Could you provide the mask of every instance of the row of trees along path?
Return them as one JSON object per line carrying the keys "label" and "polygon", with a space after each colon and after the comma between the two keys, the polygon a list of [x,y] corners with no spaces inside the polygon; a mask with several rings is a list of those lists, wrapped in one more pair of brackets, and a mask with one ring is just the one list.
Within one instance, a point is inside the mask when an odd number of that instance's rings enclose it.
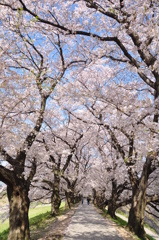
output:
{"label": "row of trees along path", "polygon": [[84,183],[89,183],[94,192],[98,208],[104,208],[108,203],[108,212],[113,218],[117,209],[125,204],[131,204],[128,221],[128,228],[142,239],[147,239],[144,227],[144,220],[145,212],[158,218],[159,208],[159,191],[157,187],[159,183],[159,83],[158,12],[158,0],[121,0],[117,1],[103,0],[54,1],[0,0],[0,155],[0,181],[6,184],[9,204],[9,233],[8,240],[15,240],[19,239],[30,240],[30,233],[28,213],[30,202],[47,197],[51,199],[52,207],[51,212],[53,216],[58,212],[61,200],[66,197],[70,206],[76,194],[82,193]]}

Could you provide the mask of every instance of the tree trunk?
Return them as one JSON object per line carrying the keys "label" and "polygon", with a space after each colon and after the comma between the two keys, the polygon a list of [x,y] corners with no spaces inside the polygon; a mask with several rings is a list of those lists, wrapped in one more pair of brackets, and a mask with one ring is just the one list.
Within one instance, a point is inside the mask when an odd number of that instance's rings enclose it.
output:
{"label": "tree trunk", "polygon": [[75,197],[75,203],[77,203],[81,201],[81,197],[82,196],[78,195],[76,196]]}
{"label": "tree trunk", "polygon": [[68,205],[69,209],[71,209],[71,203],[70,194],[69,196],[68,191],[65,191],[66,201],[66,208]]}
{"label": "tree trunk", "polygon": [[[155,94],[154,99],[156,102],[159,98],[159,76],[157,73],[158,76],[156,76],[155,89]],[[159,119],[159,115],[157,112],[154,116],[154,120],[153,121],[157,123],[158,123]],[[155,103],[155,107],[158,112],[157,108],[158,109],[157,103],[156,105]]]}
{"label": "tree trunk", "polygon": [[[151,165],[153,158],[154,158],[153,155],[148,155],[146,159],[146,161],[144,165],[141,177],[137,182],[136,178],[132,184],[132,194],[133,192],[131,207],[129,214],[128,225],[129,229],[135,233],[138,236],[144,240],[147,239],[146,236],[146,234],[144,228],[144,213],[146,205],[146,192],[148,180],[150,173],[152,172]],[[132,177],[131,179],[131,183],[133,181]]]}
{"label": "tree trunk", "polygon": [[95,196],[95,200],[94,201],[98,208],[102,209],[103,210],[104,210],[107,204],[106,203],[105,195],[104,192],[106,191],[99,190],[101,191],[97,191]]}
{"label": "tree trunk", "polygon": [[113,204],[111,200],[108,202],[108,213],[111,217],[115,219],[116,217],[115,213],[117,208],[116,209],[116,204]]}
{"label": "tree trunk", "polygon": [[70,182],[68,180],[67,184],[68,190],[65,192],[67,201],[69,208],[71,208],[71,206],[75,203],[74,199],[75,201],[74,196],[74,188],[72,187]]}
{"label": "tree trunk", "polygon": [[96,205],[96,189],[93,188],[92,190],[93,200],[93,204]]}
{"label": "tree trunk", "polygon": [[141,188],[137,189],[136,190],[132,200],[131,208],[129,214],[128,225],[129,229],[135,233],[135,234],[143,239],[147,239],[146,236],[146,234],[144,228],[144,213],[146,204],[145,195],[146,190],[144,185],[143,187],[143,191]]}
{"label": "tree trunk", "polygon": [[54,216],[58,214],[59,212],[59,210],[61,202],[59,191],[60,183],[60,179],[58,175],[54,174],[54,178],[53,191],[51,198],[51,215]]}
{"label": "tree trunk", "polygon": [[72,190],[71,188],[71,191],[69,191],[71,202],[72,205],[75,204],[75,198],[74,193],[74,189]]}
{"label": "tree trunk", "polygon": [[51,215],[54,216],[58,214],[59,213],[60,203],[61,205],[61,200],[59,194],[55,193],[53,193],[51,197]]}
{"label": "tree trunk", "polygon": [[117,182],[113,177],[112,182],[112,193],[111,198],[108,202],[108,213],[112,218],[116,218],[115,212],[117,208],[117,204],[116,202],[118,197],[117,190]]}
{"label": "tree trunk", "polygon": [[13,185],[13,187],[7,187],[7,191],[10,208],[9,221],[9,233],[8,240],[29,240],[30,238],[29,224],[28,213],[29,209],[30,201],[28,197],[28,191],[23,181],[17,183],[17,185]]}

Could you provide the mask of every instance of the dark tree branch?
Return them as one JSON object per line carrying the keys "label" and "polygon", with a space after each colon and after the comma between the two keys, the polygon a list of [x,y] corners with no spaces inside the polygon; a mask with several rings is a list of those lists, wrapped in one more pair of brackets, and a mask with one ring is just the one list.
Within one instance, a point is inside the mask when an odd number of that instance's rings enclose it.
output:
{"label": "dark tree branch", "polygon": [[12,165],[13,165],[15,160],[6,152],[2,146],[0,146],[0,152],[2,156],[3,156],[5,161],[6,161]]}
{"label": "dark tree branch", "polygon": [[118,203],[117,204],[117,208],[119,208],[123,206],[125,206],[131,203],[132,202],[132,198],[127,198],[129,199],[126,199]]}
{"label": "dark tree branch", "polygon": [[[159,216],[158,216],[155,214],[147,210],[145,210],[145,212],[153,216],[154,216],[154,217],[159,219]],[[157,211],[159,212],[158,208]]]}
{"label": "dark tree branch", "polygon": [[146,202],[150,205],[149,203],[152,202],[159,202],[159,194],[155,194],[155,195],[147,197],[146,198]]}
{"label": "dark tree branch", "polygon": [[5,184],[11,187],[14,183],[15,185],[15,183],[16,179],[15,181],[15,176],[14,172],[10,170],[5,168],[6,167],[0,166],[0,181],[4,182]]}

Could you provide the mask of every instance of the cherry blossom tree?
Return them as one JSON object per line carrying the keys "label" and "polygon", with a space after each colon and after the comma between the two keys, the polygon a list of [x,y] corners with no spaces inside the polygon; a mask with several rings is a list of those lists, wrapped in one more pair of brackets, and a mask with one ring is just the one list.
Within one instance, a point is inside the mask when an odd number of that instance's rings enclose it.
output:
{"label": "cherry blossom tree", "polygon": [[36,4],[20,0],[16,2],[12,2],[5,0],[0,3],[3,7],[4,6],[11,11],[21,11],[27,14],[35,20],[36,19],[39,25],[45,26],[49,29],[58,29],[66,35],[81,36],[81,44],[91,42],[89,45],[89,49],[91,52],[91,44],[94,45],[92,57],[93,59],[100,58],[108,58],[119,63],[126,64],[137,73],[142,80],[151,88],[154,90],[154,96],[156,107],[156,111],[154,115],[154,121],[158,123],[158,97],[159,93],[158,52],[157,41],[158,43],[158,4],[157,0],[145,0],[132,2],[131,0],[127,1],[116,1],[112,2],[107,0],[98,2],[91,0],[67,1],[59,2],[58,0],[53,3],[44,1],[43,6],[39,0]]}
{"label": "cherry blossom tree", "polygon": [[[73,156],[76,150],[77,146],[78,143],[83,136],[83,134],[77,133],[76,132],[77,137],[74,137],[74,141],[68,138],[68,141],[67,138],[68,130],[67,130],[65,138],[62,137],[52,132],[53,136],[51,137],[54,139],[54,143],[50,144],[50,148],[44,139],[45,148],[49,155],[49,162],[52,163],[52,173],[54,177],[52,181],[47,180],[44,176],[43,181],[43,183],[45,183],[50,186],[52,190],[51,201],[51,211],[52,215],[56,215],[58,213],[61,201],[60,194],[60,188],[61,178],[65,179],[66,181],[70,183],[68,177],[66,177],[65,172],[69,171],[68,169]],[[62,134],[64,133],[64,129],[61,129]],[[66,194],[67,196],[67,200],[68,198],[68,194]],[[71,173],[74,175],[74,172]],[[65,191],[66,193],[69,191]],[[60,145],[60,150],[59,148]]]}
{"label": "cherry blossom tree", "polygon": [[[36,140],[37,146],[34,145],[34,150],[37,158],[39,159],[38,162],[37,172],[34,178],[33,185],[35,189],[31,189],[31,198],[39,200],[39,199],[44,198],[44,194],[51,199],[51,211],[52,215],[56,215],[58,213],[61,201],[63,199],[66,197],[69,207],[73,204],[77,196],[79,196],[80,188],[81,183],[84,177],[84,172],[86,168],[85,159],[83,161],[82,150],[88,143],[83,142],[83,136],[87,130],[87,126],[85,130],[80,124],[77,120],[72,122],[70,117],[65,112],[65,114],[57,103],[53,106],[56,96],[49,102],[49,108],[46,112],[45,116],[44,125],[41,131]],[[46,190],[46,194],[38,192],[38,189]],[[59,97],[58,89],[56,95]],[[86,136],[87,142],[88,140]]]}
{"label": "cherry blossom tree", "polygon": [[[9,220],[10,226],[9,239],[30,239],[28,215],[29,203],[28,193],[30,188],[30,185],[36,171],[36,155],[32,154],[34,147],[34,142],[42,126],[46,107],[46,103],[49,99],[56,86],[63,78],[68,68],[77,63],[77,59],[75,55],[65,61],[64,50],[63,52],[64,44],[57,33],[52,33],[52,39],[47,41],[44,32],[40,32],[40,30],[36,28],[36,34],[33,30],[35,22],[30,22],[29,18],[24,20],[20,9],[17,14],[11,14],[9,19],[2,19],[1,29],[4,36],[2,40],[2,48],[1,61],[3,61],[3,65],[1,65],[1,85],[2,89],[1,100],[1,135],[0,152],[5,164],[0,166],[0,180],[7,185],[7,190],[10,207],[10,213]],[[49,45],[48,55],[46,55],[46,46],[42,47],[44,43]],[[7,46],[6,41],[11,44]],[[27,20],[29,25],[27,29]]]}
{"label": "cherry blossom tree", "polygon": [[[80,142],[80,144],[76,150],[75,154],[67,171],[62,177],[66,182],[67,184],[66,192],[66,196],[68,203],[69,207],[80,200],[82,195],[83,195],[83,188],[85,187],[85,183],[87,180],[88,171],[91,157],[89,154],[90,150],[89,152],[88,142],[85,142],[85,139],[81,139],[84,140]],[[85,132],[83,138],[87,138],[87,132]],[[86,155],[85,152],[85,151],[87,151]]]}
{"label": "cherry blossom tree", "polygon": [[[36,111],[34,117],[35,117],[35,121],[32,127],[27,128],[26,118],[27,114],[30,115],[30,106],[23,108],[23,104],[25,107],[25,101],[30,102],[30,94],[25,90],[19,90],[20,88],[26,85],[18,84],[18,78],[20,81],[22,77],[17,73],[11,75],[10,68],[9,66],[3,79],[6,83],[3,87],[2,105],[1,112],[2,112],[1,119],[1,139],[0,151],[2,158],[3,156],[4,161],[8,163],[7,167],[0,165],[0,180],[6,184],[7,184],[7,190],[8,198],[10,206],[10,215],[9,219],[10,227],[9,239],[15,239],[19,238],[28,239],[30,238],[29,229],[28,213],[29,205],[28,190],[29,192],[30,183],[35,173],[36,169],[36,158],[33,158],[31,166],[31,170],[27,178],[24,178],[24,173],[25,163],[27,156],[27,152],[31,147],[41,127],[43,121],[43,117],[47,99],[50,94],[45,94],[40,87],[39,80],[40,74],[39,72],[39,77],[36,77],[35,80],[40,89],[39,94],[41,98],[40,103],[40,107],[37,105]],[[19,89],[14,87],[15,84],[19,85]],[[9,71],[10,73],[10,77],[8,77]],[[24,77],[23,81],[27,79]],[[37,95],[37,89],[39,88],[35,89]],[[18,125],[20,126],[18,129]]]}
{"label": "cherry blossom tree", "polygon": [[[143,226],[144,212],[146,204],[151,199],[155,203],[158,196],[146,196],[147,185],[151,176],[155,176],[158,168],[158,118],[159,114],[158,103],[159,96],[158,47],[158,0],[126,1],[94,1],[90,0],[64,1],[40,1],[32,2],[20,0],[16,1],[2,0],[0,4],[3,10],[0,26],[3,34],[1,42],[3,46],[1,60],[3,64],[1,70],[7,69],[3,77],[2,85],[4,88],[1,100],[3,104],[2,127],[1,131],[6,143],[10,131],[16,140],[18,133],[23,146],[17,154],[17,162],[22,158],[22,164],[18,165],[18,174],[23,172],[25,159],[25,151],[31,148],[43,122],[44,108],[48,94],[62,78],[69,67],[73,64],[72,71],[68,71],[65,81],[70,83],[59,87],[58,91],[62,94],[66,100],[65,107],[75,118],[90,126],[95,137],[100,126],[111,143],[112,148],[118,153],[125,163],[132,187],[132,202],[128,224],[129,228],[144,239],[146,238]],[[14,101],[12,97],[8,97],[7,89],[12,89],[9,95],[14,96],[15,85],[10,81],[6,83],[5,79],[17,78],[23,80],[29,77],[25,72],[29,72],[31,84],[35,79],[36,104],[41,104],[41,109],[31,105],[30,109],[19,111],[18,107],[27,103],[19,97],[20,101],[10,106],[7,101]],[[27,126],[25,133],[21,139],[22,133],[13,121],[20,121],[21,115],[27,115],[32,124],[28,124],[27,118],[21,122]],[[13,162],[8,152],[11,147],[11,137],[8,145],[0,147],[1,153],[10,164]],[[86,67],[78,72],[76,67],[80,63]],[[25,97],[26,102],[31,102],[29,98],[33,92]],[[18,112],[18,118],[12,115]],[[30,174],[29,182],[34,174]],[[74,99],[71,101],[71,93]],[[15,84],[19,84],[16,79]],[[73,55],[74,59],[70,61]],[[33,155],[33,164],[35,160]]]}
{"label": "cherry blossom tree", "polygon": [[[93,68],[90,70],[89,75],[91,82],[87,76],[87,80],[81,74],[79,82],[81,85],[82,90],[78,92],[79,98],[81,102],[86,109],[78,112],[72,113],[73,116],[88,124],[100,127],[104,127],[105,134],[111,143],[112,148],[116,150],[125,163],[132,187],[132,205],[129,217],[129,227],[139,235],[145,237],[143,226],[144,212],[146,204],[150,200],[146,196],[146,191],[148,184],[148,180],[151,174],[157,170],[158,166],[158,125],[153,120],[154,108],[151,93],[149,96],[149,89],[144,89],[144,85],[133,82],[129,84],[119,84],[113,83],[104,88],[101,81],[98,81],[103,73],[94,75],[94,81],[95,85],[93,86],[92,76]],[[151,200],[155,202],[159,197],[154,193]],[[132,219],[140,219],[137,223],[133,226]],[[90,116],[82,113],[87,110],[90,114]],[[85,98],[86,94],[88,98]]]}
{"label": "cherry blossom tree", "polygon": [[[157,143],[158,135],[157,130],[158,129],[154,130],[157,125],[153,124],[154,129],[150,129],[150,132],[154,131],[152,139],[148,134],[147,138],[150,141],[146,141],[146,136],[141,138],[141,134],[146,131],[145,127],[136,127],[141,124],[145,125],[147,121],[143,121],[148,113],[143,113],[143,116],[138,119],[136,123],[130,123],[131,119],[135,120],[135,116],[129,120],[129,124],[128,125],[134,127],[127,129],[126,124],[124,124],[124,118],[120,115],[119,117],[122,121],[122,125],[116,125],[115,122],[111,121],[111,127],[109,123],[104,123],[105,119],[102,119],[103,115],[101,114],[100,120],[102,124],[108,132],[111,138],[113,148],[118,151],[125,162],[128,171],[129,177],[132,187],[132,203],[130,211],[129,218],[128,226],[137,234],[144,238],[144,231],[143,226],[144,212],[147,201],[148,203],[148,198],[146,198],[146,192],[148,181],[150,174],[156,170],[158,166],[158,148]],[[141,151],[135,142],[143,142],[147,145],[147,149],[149,149],[153,141],[153,148],[155,151],[155,153],[145,151],[139,152]],[[140,155],[143,164],[140,168],[140,164],[138,160]],[[158,196],[154,195],[154,202],[156,197],[158,200]],[[137,220],[133,226],[133,224],[135,217]],[[124,136],[118,137],[118,133]],[[128,148],[123,146],[127,143]],[[118,103],[118,108],[120,108],[119,105],[119,100]],[[139,168],[141,172],[139,175]],[[145,163],[143,157],[145,157]],[[128,105],[131,107],[133,105]],[[127,105],[127,110],[129,108]],[[153,201],[153,198],[150,199]]]}
{"label": "cherry blossom tree", "polygon": [[[118,153],[115,151],[113,151],[112,146],[107,146],[106,151],[105,149],[102,145],[98,143],[98,147],[102,158],[103,158],[103,162],[105,162],[105,171],[104,176],[107,176],[107,183],[105,187],[109,192],[111,194],[102,199],[104,210],[106,205],[108,205],[108,213],[112,218],[116,218],[116,217],[115,213],[117,209],[123,206],[125,206],[131,203],[132,199],[131,194],[131,188],[127,172],[125,165],[121,160]],[[119,180],[118,174],[122,172],[126,174],[121,175]],[[105,153],[108,152],[108,155]],[[108,159],[111,158],[110,160]]]}

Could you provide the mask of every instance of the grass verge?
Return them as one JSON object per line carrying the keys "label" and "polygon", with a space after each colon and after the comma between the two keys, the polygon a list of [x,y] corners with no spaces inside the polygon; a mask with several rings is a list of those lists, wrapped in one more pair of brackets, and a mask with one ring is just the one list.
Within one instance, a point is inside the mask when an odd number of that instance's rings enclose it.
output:
{"label": "grass verge", "polygon": [[[104,210],[102,215],[106,217],[116,223],[118,226],[126,228],[127,226],[127,221],[126,221],[121,218],[117,216],[116,219],[111,218],[111,216],[107,214],[107,210]],[[150,240],[155,240],[155,239],[147,234],[147,238]],[[142,240],[142,239],[136,236],[136,240]]]}
{"label": "grass verge", "polygon": [[126,227],[127,226],[127,222],[119,217],[118,218],[118,215],[116,219],[112,218],[111,217],[111,216],[107,214],[107,210],[104,210],[102,215],[108,218],[109,219],[110,219],[118,225],[122,227]]}
{"label": "grass verge", "polygon": [[[44,229],[50,222],[54,221],[54,219],[51,215],[51,209],[50,205],[48,206],[42,205],[34,208],[31,208],[29,211],[29,216],[30,230],[33,231],[39,228]],[[9,221],[5,221],[2,225],[1,223],[0,234],[0,240],[5,240],[8,238],[9,230]],[[59,215],[64,213],[65,210],[64,205],[63,201],[60,207],[60,210]]]}

